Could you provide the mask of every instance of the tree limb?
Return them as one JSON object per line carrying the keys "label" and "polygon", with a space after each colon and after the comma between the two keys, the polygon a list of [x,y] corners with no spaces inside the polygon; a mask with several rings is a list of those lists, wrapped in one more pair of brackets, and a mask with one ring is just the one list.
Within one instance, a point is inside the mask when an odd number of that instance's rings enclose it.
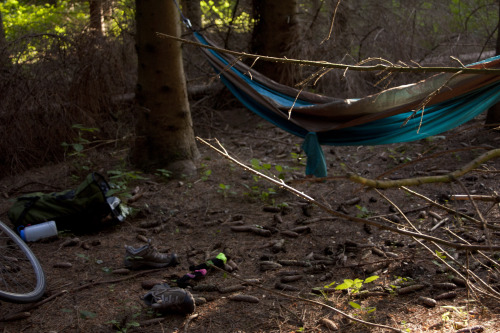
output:
{"label": "tree limb", "polygon": [[325,61],[317,61],[272,57],[259,55],[242,52],[233,51],[177,37],[157,32],[156,35],[161,38],[170,39],[184,43],[220,52],[225,53],[244,58],[258,58],[267,61],[300,65],[315,67],[329,68],[359,71],[374,71],[424,73],[438,72],[439,73],[454,73],[461,72],[461,74],[477,74],[500,75],[500,69],[471,68],[443,67],[409,67],[394,65],[390,65],[380,64],[368,66],[351,65],[332,63]]}

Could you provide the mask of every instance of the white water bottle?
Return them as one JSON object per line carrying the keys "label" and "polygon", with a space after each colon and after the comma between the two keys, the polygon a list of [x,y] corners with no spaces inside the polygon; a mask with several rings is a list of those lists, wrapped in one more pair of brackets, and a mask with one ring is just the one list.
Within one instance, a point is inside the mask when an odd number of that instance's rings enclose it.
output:
{"label": "white water bottle", "polygon": [[21,230],[20,231],[20,235],[23,240],[27,242],[34,242],[44,238],[55,236],[58,234],[56,225],[54,220],[42,223],[28,226]]}

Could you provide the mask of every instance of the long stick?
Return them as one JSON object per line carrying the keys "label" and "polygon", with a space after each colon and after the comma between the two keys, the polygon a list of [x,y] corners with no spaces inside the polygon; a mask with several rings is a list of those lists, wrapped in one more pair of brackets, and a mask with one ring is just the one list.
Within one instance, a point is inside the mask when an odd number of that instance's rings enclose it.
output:
{"label": "long stick", "polygon": [[461,72],[461,74],[477,74],[500,75],[500,69],[473,68],[463,67],[406,67],[395,65],[390,65],[380,64],[369,66],[351,65],[332,63],[325,61],[316,61],[293,59],[287,58],[273,57],[258,55],[242,52],[233,51],[177,37],[157,32],[156,35],[161,38],[170,39],[199,47],[210,49],[215,51],[229,54],[240,57],[263,60],[273,62],[288,63],[300,65],[304,65],[314,67],[328,68],[359,71],[373,71],[425,73],[436,72],[443,73],[454,73]]}

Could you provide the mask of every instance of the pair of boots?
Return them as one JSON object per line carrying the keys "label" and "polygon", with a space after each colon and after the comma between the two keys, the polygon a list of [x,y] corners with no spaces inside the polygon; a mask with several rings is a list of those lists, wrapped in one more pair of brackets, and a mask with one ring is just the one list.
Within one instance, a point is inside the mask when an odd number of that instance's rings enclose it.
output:
{"label": "pair of boots", "polygon": [[[189,314],[195,312],[195,302],[192,294],[188,291],[182,288],[170,287],[167,283],[155,285],[147,294],[142,297],[145,303],[156,311],[163,313],[173,313]],[[161,253],[155,250],[151,243],[138,248],[126,245],[125,248],[125,255],[124,266],[130,269],[153,268],[159,268],[178,265],[179,261],[178,257],[175,253],[169,254]]]}

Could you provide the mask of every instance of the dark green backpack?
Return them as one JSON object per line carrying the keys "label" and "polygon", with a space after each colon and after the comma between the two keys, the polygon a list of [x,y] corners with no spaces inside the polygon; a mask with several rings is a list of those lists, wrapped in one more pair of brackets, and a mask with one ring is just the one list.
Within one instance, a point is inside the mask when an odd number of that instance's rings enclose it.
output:
{"label": "dark green backpack", "polygon": [[62,192],[46,193],[39,192],[27,194],[17,198],[15,202],[8,212],[8,216],[17,231],[24,226],[32,225],[52,220],[56,222],[58,230],[69,230],[82,232],[95,230],[107,216],[111,216],[115,218],[121,217],[117,212],[119,201],[116,197],[107,197],[106,194],[110,188],[109,185],[103,176],[95,172],[88,175],[84,181],[80,184],[76,190],[67,190]]}

